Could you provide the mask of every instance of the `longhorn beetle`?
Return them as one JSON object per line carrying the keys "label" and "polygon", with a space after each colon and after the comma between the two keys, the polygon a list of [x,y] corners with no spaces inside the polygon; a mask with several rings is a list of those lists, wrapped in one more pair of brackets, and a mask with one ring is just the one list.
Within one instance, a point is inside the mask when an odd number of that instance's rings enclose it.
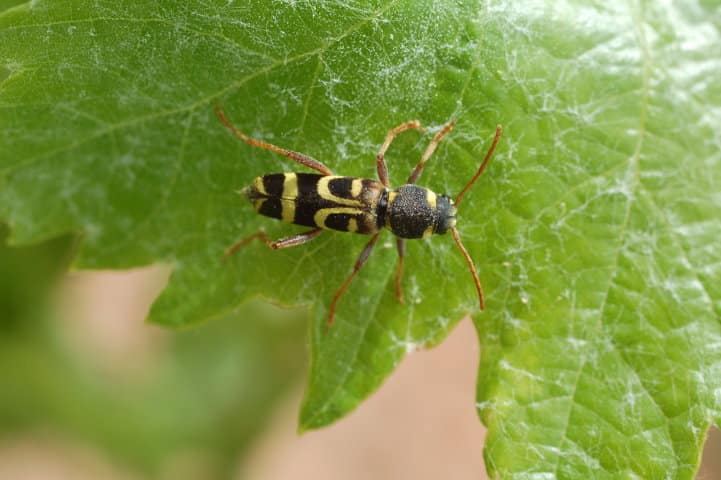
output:
{"label": "longhorn beetle", "polygon": [[404,185],[392,190],[384,155],[397,134],[410,129],[425,131],[416,120],[403,123],[389,131],[376,157],[376,164],[379,180],[352,177],[336,176],[324,164],[306,155],[251,138],[235,128],[220,106],[216,106],[217,116],[227,129],[249,145],[273,151],[321,173],[272,173],[255,178],[252,184],[243,190],[259,214],[291,223],[312,227],[309,231],[273,241],[261,230],[237,242],[225,251],[224,259],[257,237],[272,249],[281,249],[307,243],[327,229],[373,235],[356,261],[353,270],[335,294],[330,305],[327,323],[332,325],[338,300],[344,294],[352,280],[367,260],[377,242],[381,230],[384,226],[395,235],[399,260],[397,266],[394,286],[398,302],[404,303],[401,281],[405,252],[405,239],[425,238],[450,231],[470,270],[478,295],[481,312],[486,308],[482,288],[474,263],[461,241],[456,226],[456,211],[464,196],[484,171],[501,136],[502,127],[498,124],[492,144],[476,173],[453,200],[448,195],[438,195],[429,189],[415,185],[423,170],[426,162],[434,152],[441,139],[452,130],[455,123],[452,119],[435,135]]}

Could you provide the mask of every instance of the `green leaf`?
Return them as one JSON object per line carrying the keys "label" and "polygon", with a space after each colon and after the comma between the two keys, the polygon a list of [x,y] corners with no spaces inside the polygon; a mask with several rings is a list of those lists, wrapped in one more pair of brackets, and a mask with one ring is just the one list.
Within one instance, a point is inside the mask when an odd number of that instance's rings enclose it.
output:
{"label": "green leaf", "polygon": [[[152,320],[168,325],[185,325],[227,313],[258,294],[284,304],[308,304],[313,316],[311,373],[300,428],[317,428],[341,417],[375,389],[409,350],[438,343],[462,315],[477,308],[471,276],[449,237],[409,242],[405,277],[406,305],[396,303],[392,289],[396,258],[391,235],[386,235],[339,305],[335,327],[324,335],[326,308],[367,239],[340,233],[326,233],[308,245],[280,252],[251,244],[222,265],[220,255],[232,242],[263,227],[275,239],[302,230],[258,216],[235,192],[261,173],[304,170],[267,151],[254,150],[230,136],[214,118],[213,105],[220,102],[238,127],[248,134],[314,156],[340,174],[374,177],[374,156],[388,129],[414,117],[434,128],[455,117],[457,125],[429,163],[420,182],[441,193],[456,194],[476,169],[497,123],[506,127],[496,158],[459,210],[459,230],[481,273],[488,298],[488,312],[474,316],[483,348],[477,405],[490,433],[484,456],[491,475],[507,478],[693,477],[705,431],[720,413],[721,264],[718,177],[721,173],[721,41],[721,12],[713,2],[652,3],[536,2],[292,2],[268,6],[266,2],[119,4],[115,2],[37,2],[13,8],[0,15],[0,58],[9,74],[0,87],[0,214],[13,228],[13,242],[24,243],[68,231],[82,231],[87,239],[76,263],[81,267],[124,267],[164,260],[175,268],[170,284],[152,310]],[[432,135],[402,134],[388,153],[392,184],[402,183]]]}

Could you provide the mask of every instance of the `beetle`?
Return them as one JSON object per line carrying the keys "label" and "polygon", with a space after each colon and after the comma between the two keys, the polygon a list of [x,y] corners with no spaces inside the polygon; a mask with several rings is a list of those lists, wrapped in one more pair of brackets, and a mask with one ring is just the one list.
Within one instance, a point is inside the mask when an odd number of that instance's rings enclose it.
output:
{"label": "beetle", "polygon": [[257,177],[243,191],[258,214],[313,228],[308,231],[273,241],[261,230],[237,242],[225,251],[224,259],[257,238],[270,248],[281,249],[308,243],[326,230],[333,230],[373,235],[356,261],[351,272],[332,299],[327,320],[329,326],[333,323],[337,304],[355,276],[368,259],[377,242],[381,230],[385,228],[395,235],[399,260],[397,265],[394,286],[398,302],[404,303],[402,280],[406,239],[426,238],[434,234],[443,234],[450,231],[471,272],[477,292],[481,312],[485,309],[483,290],[473,261],[461,241],[456,226],[456,212],[465,194],[479,178],[488,164],[500,139],[502,127],[498,124],[492,143],[476,173],[453,200],[449,195],[439,195],[427,188],[416,185],[427,160],[431,157],[442,138],[453,129],[455,121],[451,120],[434,136],[404,185],[394,189],[390,185],[385,154],[397,134],[409,130],[425,131],[417,120],[405,122],[390,130],[376,157],[378,180],[334,175],[324,164],[304,154],[288,150],[247,136],[236,128],[218,105],[216,111],[219,120],[229,131],[249,145],[278,153],[320,173],[272,173]]}

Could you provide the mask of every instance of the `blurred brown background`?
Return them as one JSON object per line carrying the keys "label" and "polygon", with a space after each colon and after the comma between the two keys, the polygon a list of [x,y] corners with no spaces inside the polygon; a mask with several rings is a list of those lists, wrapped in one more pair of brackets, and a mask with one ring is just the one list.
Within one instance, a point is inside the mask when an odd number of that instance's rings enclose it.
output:
{"label": "blurred brown background", "polygon": [[[303,312],[281,310],[261,304],[249,306],[236,316],[184,331],[165,330],[143,322],[150,304],[167,280],[167,271],[159,267],[131,271],[72,273],[65,276],[50,305],[49,334],[30,338],[39,345],[37,353],[30,347],[8,342],[9,350],[19,349],[3,359],[3,368],[19,373],[0,375],[5,399],[0,401],[0,479],[261,479],[485,479],[482,455],[484,430],[477,417],[474,403],[478,356],[477,336],[469,319],[465,319],[439,348],[412,353],[377,393],[347,418],[328,428],[299,436],[296,432],[297,415],[305,379],[307,318]],[[721,435],[714,429],[707,443],[698,479],[721,479]]]}

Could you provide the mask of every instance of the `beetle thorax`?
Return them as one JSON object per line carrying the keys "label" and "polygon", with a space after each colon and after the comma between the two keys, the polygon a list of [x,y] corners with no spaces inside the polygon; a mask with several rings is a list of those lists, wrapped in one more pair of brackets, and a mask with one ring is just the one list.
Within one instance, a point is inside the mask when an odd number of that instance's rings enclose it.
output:
{"label": "beetle thorax", "polygon": [[444,233],[455,224],[456,209],[451,199],[445,195],[438,195],[429,189],[415,185],[409,184],[388,192],[388,204],[385,219],[385,226],[400,238],[424,238],[436,233]]}

